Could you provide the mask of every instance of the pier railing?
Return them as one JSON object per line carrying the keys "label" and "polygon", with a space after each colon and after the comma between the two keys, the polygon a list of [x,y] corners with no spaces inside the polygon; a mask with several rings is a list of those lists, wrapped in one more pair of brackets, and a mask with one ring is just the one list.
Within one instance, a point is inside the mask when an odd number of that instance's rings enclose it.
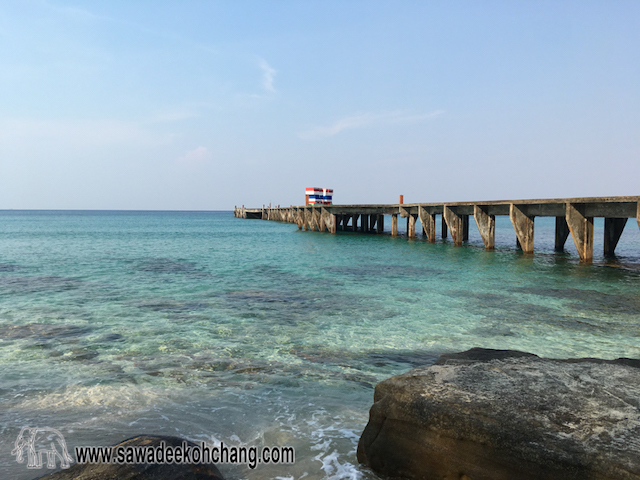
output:
{"label": "pier railing", "polygon": [[407,220],[407,236],[413,239],[416,235],[416,222],[420,220],[424,235],[429,242],[435,242],[436,216],[440,215],[442,238],[450,234],[454,244],[460,245],[469,239],[469,217],[473,216],[486,249],[493,249],[495,245],[495,216],[500,215],[509,216],[515,231],[518,245],[525,253],[534,253],[534,217],[555,217],[555,251],[562,251],[570,234],[574,242],[581,262],[591,262],[593,258],[594,217],[604,217],[604,256],[614,255],[617,244],[629,218],[635,218],[640,227],[640,196],[627,197],[599,197],[523,200],[469,202],[372,205],[314,205],[256,209],[234,208],[234,216],[242,218],[257,218],[298,224],[298,229],[335,233],[339,230],[360,231],[366,233],[382,233],[384,229],[384,215],[391,215],[391,236],[398,236],[398,216]]}

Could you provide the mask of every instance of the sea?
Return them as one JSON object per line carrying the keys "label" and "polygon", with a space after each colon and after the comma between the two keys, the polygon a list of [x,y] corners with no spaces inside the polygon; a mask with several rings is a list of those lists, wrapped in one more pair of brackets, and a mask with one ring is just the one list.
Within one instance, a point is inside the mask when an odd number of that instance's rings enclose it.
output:
{"label": "sea", "polygon": [[335,234],[301,231],[295,224],[235,218],[232,212],[88,211],[0,211],[0,478],[30,480],[49,471],[29,469],[10,453],[23,426],[55,428],[63,435],[72,457],[75,446],[109,446],[139,434],[171,435],[209,444],[295,447],[294,465],[219,465],[226,479],[378,479],[376,475],[356,462],[356,444],[366,424],[377,382],[433,362],[439,355],[477,347],[520,350],[546,357],[640,358],[640,231],[635,219],[629,219],[614,258],[603,258],[603,220],[596,218],[594,263],[581,264],[570,236],[564,253],[554,253],[554,218],[535,218],[535,254],[526,256],[516,248],[515,234],[508,218],[497,217],[495,251],[486,251],[472,220],[469,242],[461,247],[444,238],[431,245],[419,235],[415,239],[348,232]]}

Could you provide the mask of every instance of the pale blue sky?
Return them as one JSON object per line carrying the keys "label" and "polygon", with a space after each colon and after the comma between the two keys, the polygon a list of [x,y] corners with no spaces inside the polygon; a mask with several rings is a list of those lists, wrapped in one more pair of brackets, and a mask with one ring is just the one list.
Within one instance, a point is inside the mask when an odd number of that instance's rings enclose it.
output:
{"label": "pale blue sky", "polygon": [[234,205],[301,204],[306,186],[334,188],[335,203],[395,203],[402,193],[406,202],[425,202],[640,194],[640,2],[636,1],[269,1],[109,1],[7,0],[0,2],[0,209],[231,209]]}

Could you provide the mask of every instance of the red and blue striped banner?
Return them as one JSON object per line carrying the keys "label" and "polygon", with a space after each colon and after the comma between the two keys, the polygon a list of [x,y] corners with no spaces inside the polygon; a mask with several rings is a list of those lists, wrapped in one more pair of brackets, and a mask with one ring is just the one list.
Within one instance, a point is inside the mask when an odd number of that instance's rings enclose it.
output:
{"label": "red and blue striped banner", "polygon": [[322,188],[312,187],[307,187],[305,191],[305,195],[308,196],[308,204],[332,204],[333,189]]}

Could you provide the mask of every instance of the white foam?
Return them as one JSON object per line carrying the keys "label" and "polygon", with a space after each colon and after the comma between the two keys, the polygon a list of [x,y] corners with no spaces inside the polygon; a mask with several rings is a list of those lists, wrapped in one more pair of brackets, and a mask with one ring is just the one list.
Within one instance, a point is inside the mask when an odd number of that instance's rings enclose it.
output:
{"label": "white foam", "polygon": [[168,393],[166,388],[135,385],[96,385],[92,386],[72,385],[57,391],[27,398],[18,407],[29,409],[58,410],[85,406],[116,407],[120,410],[129,413],[133,411],[146,410],[151,406],[157,403],[162,399],[166,400]]}

